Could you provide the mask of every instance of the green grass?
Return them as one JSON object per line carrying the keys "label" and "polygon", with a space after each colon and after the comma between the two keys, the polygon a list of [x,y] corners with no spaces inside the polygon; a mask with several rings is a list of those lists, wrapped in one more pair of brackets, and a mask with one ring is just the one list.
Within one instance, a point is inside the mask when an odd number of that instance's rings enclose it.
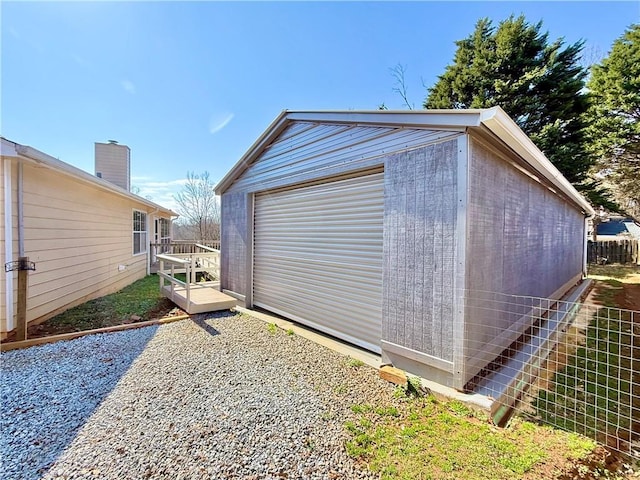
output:
{"label": "green grass", "polygon": [[632,425],[632,360],[633,323],[628,312],[604,308],[595,315],[587,330],[585,344],[578,348],[565,367],[557,372],[550,391],[540,391],[534,405],[540,418],[544,421],[558,427],[583,434],[593,438],[603,438],[604,432],[629,431]]}
{"label": "green grass", "polygon": [[599,280],[594,293],[593,299],[596,303],[611,307],[616,307],[616,297],[623,289],[623,282],[611,278]]}
{"label": "green grass", "polygon": [[149,275],[115,293],[98,298],[72,308],[47,320],[46,324],[73,331],[79,331],[110,326],[121,323],[134,315],[140,316],[144,320],[150,320],[150,314],[166,305],[166,300],[160,295],[157,275]]}
{"label": "green grass", "polygon": [[628,265],[588,265],[588,277],[599,280],[606,280],[608,279],[615,280],[626,283],[640,283],[640,266]]}
{"label": "green grass", "polygon": [[567,361],[567,365],[556,373],[550,391],[541,390],[533,404],[540,418],[551,425],[604,441],[607,435],[618,436],[632,430],[633,413],[632,400],[640,393],[634,388],[632,363],[633,353],[634,322],[629,311],[617,309],[617,297],[627,283],[640,283],[640,269],[634,266],[616,265],[590,266],[588,275],[597,280],[594,296],[594,301],[604,306],[597,310],[587,328],[584,342]]}
{"label": "green grass", "polygon": [[479,418],[465,405],[456,401],[441,403],[430,396],[406,402],[399,407],[376,407],[369,405],[354,405],[351,410],[357,415],[355,420],[344,424],[351,437],[346,446],[348,454],[366,463],[370,469],[384,479],[518,479],[548,458],[550,450],[565,459],[583,457],[595,447],[594,443],[579,436],[518,420],[508,429],[498,429],[488,424],[484,418]]}
{"label": "green grass", "polygon": [[271,334],[273,335],[277,333],[278,329],[277,325],[274,323],[269,323],[267,326],[267,331]]}
{"label": "green grass", "polygon": [[347,361],[347,366],[355,368],[358,368],[364,365],[364,362],[361,360],[349,357]]}

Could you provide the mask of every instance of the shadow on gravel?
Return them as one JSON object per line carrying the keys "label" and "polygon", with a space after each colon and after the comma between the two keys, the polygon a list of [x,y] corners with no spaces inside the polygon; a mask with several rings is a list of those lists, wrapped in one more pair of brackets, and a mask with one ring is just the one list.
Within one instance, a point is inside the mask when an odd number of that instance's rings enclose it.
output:
{"label": "shadow on gravel", "polygon": [[204,331],[213,336],[221,334],[215,328],[206,322],[209,320],[220,320],[231,319],[237,316],[239,314],[228,310],[226,311],[222,311],[199,314],[195,316],[191,317],[191,321],[196,325],[203,329]]}
{"label": "shadow on gravel", "polygon": [[2,405],[0,416],[0,449],[3,455],[2,479],[37,479],[47,472],[51,466],[73,440],[78,432],[126,373],[131,365],[144,350],[157,331],[157,325],[123,332],[88,336],[73,340],[2,353],[2,381],[0,385],[0,401]]}
{"label": "shadow on gravel", "polygon": [[213,336],[219,335],[219,331],[217,330],[207,323],[206,324],[206,319],[213,318],[221,318],[219,317],[198,317],[192,319],[192,322],[196,325],[201,328],[210,335]]}

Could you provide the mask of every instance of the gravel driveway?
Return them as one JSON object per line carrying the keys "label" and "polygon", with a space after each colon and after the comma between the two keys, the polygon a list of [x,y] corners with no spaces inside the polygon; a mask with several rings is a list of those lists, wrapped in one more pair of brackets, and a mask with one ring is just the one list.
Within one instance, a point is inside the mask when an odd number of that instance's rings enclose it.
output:
{"label": "gravel driveway", "polygon": [[196,318],[162,326],[87,337],[2,354],[1,411],[2,478],[20,479],[87,478],[116,479],[167,478],[374,478],[346,456],[344,422],[351,416],[350,405],[362,403],[392,403],[392,386],[379,379],[375,368],[350,366],[347,358],[303,338],[282,332],[269,333],[265,323],[246,315],[206,314]]}

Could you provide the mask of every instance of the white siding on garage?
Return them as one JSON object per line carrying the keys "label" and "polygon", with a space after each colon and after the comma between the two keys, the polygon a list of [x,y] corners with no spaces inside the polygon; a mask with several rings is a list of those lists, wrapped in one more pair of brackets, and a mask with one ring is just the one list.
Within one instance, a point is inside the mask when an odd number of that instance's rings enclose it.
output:
{"label": "white siding on garage", "polygon": [[256,194],[255,201],[253,295],[253,305],[264,308],[376,352],[380,352],[382,301],[382,267],[384,199],[383,172],[288,190]]}

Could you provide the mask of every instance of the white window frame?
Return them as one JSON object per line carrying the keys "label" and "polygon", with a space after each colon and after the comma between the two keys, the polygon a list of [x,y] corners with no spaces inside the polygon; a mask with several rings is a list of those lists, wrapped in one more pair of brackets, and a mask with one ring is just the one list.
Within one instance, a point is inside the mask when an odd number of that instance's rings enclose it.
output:
{"label": "white window frame", "polygon": [[[158,220],[159,233],[158,237],[159,239],[159,243],[168,243],[171,238],[171,219],[164,217],[159,217]],[[163,223],[166,227],[166,231],[167,232],[163,232]],[[164,236],[163,233],[167,233]]]}
{"label": "white window frame", "polygon": [[[132,214],[132,256],[146,255],[148,250],[148,215],[146,211],[135,209],[133,209]],[[136,230],[136,212],[144,216],[139,220],[139,227],[141,220],[143,230]],[[141,250],[136,253],[136,234],[143,235],[142,241],[138,242]]]}

